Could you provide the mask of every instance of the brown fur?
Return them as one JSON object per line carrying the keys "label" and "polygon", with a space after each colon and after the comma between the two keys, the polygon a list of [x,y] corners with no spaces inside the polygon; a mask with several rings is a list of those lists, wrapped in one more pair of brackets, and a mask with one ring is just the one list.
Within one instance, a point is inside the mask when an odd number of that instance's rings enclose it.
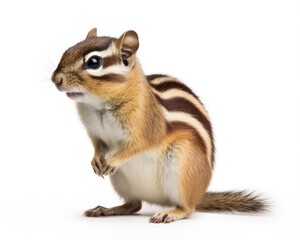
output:
{"label": "brown fur", "polygon": [[[242,192],[205,193],[211,178],[214,158],[214,144],[211,123],[205,110],[197,96],[186,86],[174,78],[160,74],[145,76],[136,57],[136,52],[139,46],[138,35],[133,31],[127,31],[118,39],[107,37],[97,37],[97,29],[92,29],[85,40],[68,49],[64,54],[57,68],[53,74],[52,80],[60,91],[64,91],[80,86],[90,94],[100,98],[104,102],[109,103],[127,138],[113,154],[104,159],[104,155],[108,149],[104,139],[100,139],[89,132],[89,134],[95,150],[92,165],[95,172],[99,175],[115,173],[116,169],[126,163],[128,159],[155,148],[160,150],[160,156],[166,155],[170,151],[175,152],[174,166],[175,172],[178,176],[178,187],[180,196],[174,209],[156,214],[151,218],[149,222],[168,222],[186,217],[194,211],[259,212],[265,209],[265,202],[255,195]],[[102,59],[104,69],[111,69],[117,65],[131,70],[122,74],[114,72],[103,75],[91,75],[84,69],[84,56],[92,51],[102,51],[112,49],[112,55]],[[131,201],[129,197],[121,196],[128,201],[124,205],[108,209],[99,206],[86,212],[85,216],[118,215],[134,213],[141,208],[141,200]],[[203,137],[197,129],[179,119],[168,123],[164,116],[163,109],[169,112],[180,112],[192,117],[203,126],[204,135],[209,141]],[[163,99],[158,95],[171,89],[177,89],[193,97],[192,101],[180,96],[173,96],[167,99]],[[85,104],[77,103],[78,110],[83,121],[85,117]],[[211,148],[205,145],[211,141]]]}
{"label": "brown fur", "polygon": [[198,145],[203,153],[206,154],[207,149],[206,148],[205,143],[203,139],[195,129],[191,126],[186,123],[178,121],[174,122],[168,122],[167,124],[167,128],[168,132],[179,131],[186,131],[193,135],[193,137],[195,145]]}
{"label": "brown fur", "polygon": [[231,212],[252,213],[258,213],[266,211],[268,207],[266,204],[265,200],[253,193],[248,193],[244,191],[239,192],[210,192],[206,193],[203,199],[196,209],[202,212]]}
{"label": "brown fur", "polygon": [[92,209],[88,210],[84,213],[84,216],[89,217],[107,216],[116,215],[127,215],[132,214],[139,211],[141,209],[142,205],[142,203],[138,201],[138,202],[125,203],[125,204],[118,206],[110,208],[106,208],[99,206],[96,207]]}

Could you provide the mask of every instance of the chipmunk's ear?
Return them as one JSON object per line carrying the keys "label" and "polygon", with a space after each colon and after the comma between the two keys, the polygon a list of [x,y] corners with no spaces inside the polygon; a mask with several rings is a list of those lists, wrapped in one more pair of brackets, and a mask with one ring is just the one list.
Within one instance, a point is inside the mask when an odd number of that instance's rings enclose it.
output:
{"label": "chipmunk's ear", "polygon": [[128,65],[128,59],[134,54],[135,54],[138,49],[139,45],[139,41],[138,36],[136,32],[132,30],[129,30],[121,35],[121,37],[116,41],[116,45],[118,49],[119,48],[123,62],[126,65]]}
{"label": "chipmunk's ear", "polygon": [[90,38],[97,37],[97,28],[92,28],[94,29],[91,29],[88,33],[86,37],[86,39]]}

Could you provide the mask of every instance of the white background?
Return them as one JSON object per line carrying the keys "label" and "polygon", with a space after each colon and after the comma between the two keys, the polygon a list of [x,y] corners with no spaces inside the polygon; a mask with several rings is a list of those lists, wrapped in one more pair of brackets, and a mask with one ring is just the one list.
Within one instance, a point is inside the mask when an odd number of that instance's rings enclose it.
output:
{"label": "white background", "polygon": [[[277,0],[225,1],[109,1],[30,1],[1,1],[0,6],[0,30],[1,34],[0,55],[0,148],[0,239],[153,239],[157,238],[192,239],[299,239],[300,215],[299,164],[300,130],[299,126],[300,28],[300,1]],[[97,205],[112,206],[122,202],[114,192],[108,179],[103,180],[94,175],[90,162],[93,152],[90,142],[78,119],[73,102],[51,84],[50,77],[64,50],[84,38],[91,27],[97,27],[100,35],[120,36],[126,30],[133,29],[138,32],[140,39],[139,57],[146,73],[166,73],[179,77],[197,93],[205,104],[212,118],[215,134],[217,152],[214,176],[209,190],[256,190],[264,195],[273,204],[270,213],[258,216],[195,213],[189,219],[165,225],[147,224],[148,219],[159,207],[146,205],[138,216],[112,217],[92,219],[82,217],[82,211]]]}

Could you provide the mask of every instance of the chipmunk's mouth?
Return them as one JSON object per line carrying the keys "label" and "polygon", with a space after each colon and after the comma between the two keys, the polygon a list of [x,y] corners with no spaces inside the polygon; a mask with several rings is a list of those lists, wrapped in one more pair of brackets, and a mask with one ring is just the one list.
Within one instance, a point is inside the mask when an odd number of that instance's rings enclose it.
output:
{"label": "chipmunk's mouth", "polygon": [[79,92],[66,92],[66,94],[69,98],[73,99],[83,96],[83,93]]}

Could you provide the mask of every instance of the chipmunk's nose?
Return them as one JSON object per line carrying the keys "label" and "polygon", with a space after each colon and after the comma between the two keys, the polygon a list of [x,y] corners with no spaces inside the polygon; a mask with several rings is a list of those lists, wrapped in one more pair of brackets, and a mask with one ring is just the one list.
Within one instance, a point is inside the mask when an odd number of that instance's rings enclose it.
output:
{"label": "chipmunk's nose", "polygon": [[59,73],[54,72],[51,79],[52,81],[56,86],[59,90],[61,90],[60,88],[62,85],[64,81],[65,77],[65,75],[64,74],[59,72]]}

